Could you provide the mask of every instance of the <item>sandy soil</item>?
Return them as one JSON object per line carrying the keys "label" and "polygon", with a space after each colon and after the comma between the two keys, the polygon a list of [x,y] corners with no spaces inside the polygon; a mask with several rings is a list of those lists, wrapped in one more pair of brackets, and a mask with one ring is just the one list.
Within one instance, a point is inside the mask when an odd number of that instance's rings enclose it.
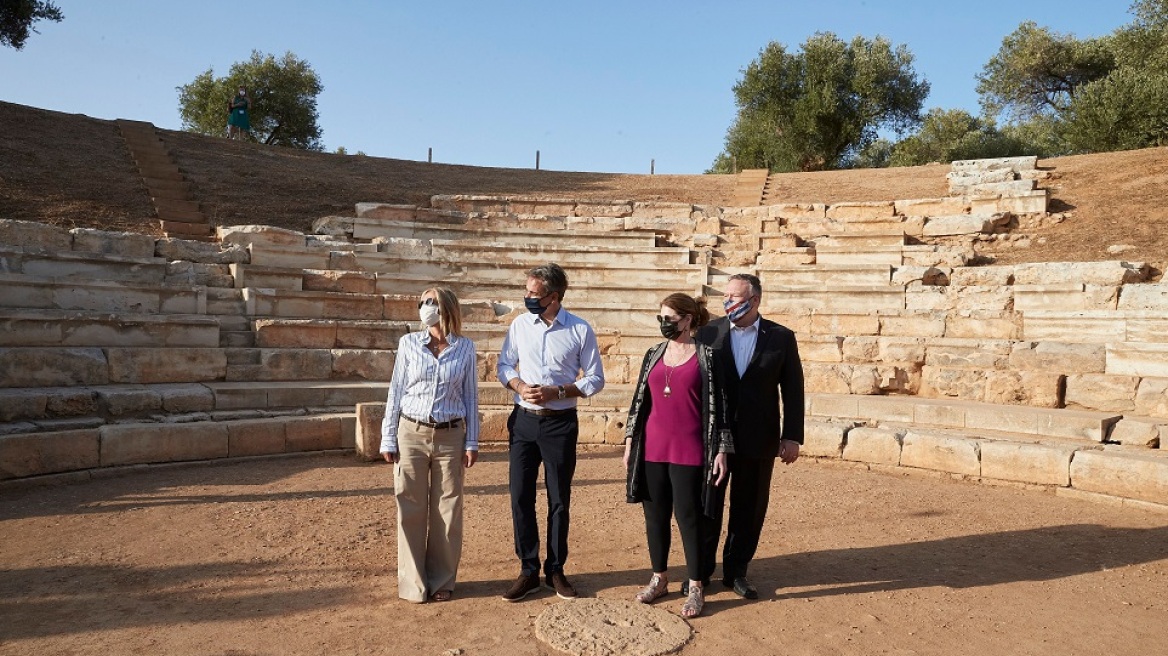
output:
{"label": "sandy soil", "polygon": [[[465,548],[459,585],[453,602],[414,605],[396,599],[394,513],[388,465],[359,463],[348,455],[322,455],[162,468],[76,485],[0,492],[0,654],[150,654],[243,656],[303,654],[439,654],[458,648],[465,654],[551,654],[535,637],[534,619],[557,598],[546,591],[514,605],[498,597],[518,572],[512,550],[505,453],[493,450],[468,475]],[[752,573],[763,599],[747,603],[714,583],[705,616],[694,620],[695,636],[681,654],[724,654],[748,648],[767,654],[1060,654],[1168,654],[1168,517],[1139,509],[1117,508],[1030,490],[979,485],[932,477],[877,473],[846,465],[805,460],[777,472],[768,524]],[[624,503],[620,458],[611,450],[583,452],[575,483],[569,573],[584,596],[627,599],[649,576],[640,508]],[[677,613],[683,599],[674,592],[660,606]],[[682,558],[675,555],[673,577],[682,576]]]}
{"label": "sandy soil", "polygon": [[[305,152],[161,130],[164,142],[191,183],[208,216],[218,225],[260,223],[310,232],[312,221],[326,215],[352,215],[356,202],[383,202],[427,205],[432,194],[523,195],[578,199],[657,200],[724,205],[733,198],[734,175],[628,175],[475,167],[350,155]],[[90,227],[158,233],[151,203],[114,122],[0,102],[0,218],[39,221],[69,227]],[[1039,166],[1051,171],[1052,178],[1041,183],[1051,190],[1051,212],[1067,212],[1067,219],[1032,231],[1028,249],[1005,245],[984,251],[1000,263],[1121,259],[1151,262],[1161,271],[1168,267],[1168,147],[1041,160]],[[774,202],[834,202],[926,198],[946,195],[945,165],[782,174],[775,179]],[[1120,255],[1106,252],[1111,245],[1134,246]]]}

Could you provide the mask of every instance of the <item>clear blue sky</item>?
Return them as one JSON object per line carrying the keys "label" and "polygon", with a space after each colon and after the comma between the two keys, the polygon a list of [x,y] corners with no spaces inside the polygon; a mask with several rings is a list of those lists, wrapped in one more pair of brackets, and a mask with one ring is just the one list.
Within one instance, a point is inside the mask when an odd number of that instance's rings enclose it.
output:
{"label": "clear blue sky", "polygon": [[482,166],[531,167],[538,149],[543,169],[645,173],[654,159],[657,173],[700,173],[711,164],[736,113],[731,88],[744,68],[770,40],[794,49],[816,31],[831,31],[844,38],[881,35],[908,47],[916,58],[915,70],[933,85],[926,106],[978,110],[974,78],[1008,34],[1026,19],[1078,37],[1101,36],[1130,21],[1128,0],[1027,0],[1012,2],[951,2],[943,0],[669,1],[495,2],[462,0],[368,1],[357,2],[109,0],[54,0],[66,15],[62,23],[40,23],[22,51],[0,48],[0,100],[105,119],[126,118],[149,121],[166,129],[180,129],[176,88],[211,67],[218,77],[254,50],[279,55],[289,50],[312,65],[325,86],[318,104],[323,141],[330,152],[340,146],[374,156],[423,160],[432,146],[435,161]]}

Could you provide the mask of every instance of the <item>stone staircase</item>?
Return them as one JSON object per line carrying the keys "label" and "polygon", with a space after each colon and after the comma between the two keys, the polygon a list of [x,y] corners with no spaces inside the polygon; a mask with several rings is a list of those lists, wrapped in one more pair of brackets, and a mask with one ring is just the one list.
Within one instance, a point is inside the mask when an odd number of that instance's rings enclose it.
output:
{"label": "stone staircase", "polygon": [[117,125],[129,149],[144,183],[150,193],[163,234],[169,237],[199,240],[209,240],[213,238],[213,229],[198,203],[193,197],[190,184],[165,147],[151,123],[118,119]]}
{"label": "stone staircase", "polygon": [[762,204],[768,181],[769,170],[765,169],[745,169],[737,174],[731,207],[755,207]]}
{"label": "stone staircase", "polygon": [[398,338],[416,326],[416,299],[438,280],[460,294],[466,333],[478,344],[483,441],[503,441],[512,398],[494,379],[495,359],[510,320],[520,312],[523,274],[533,264],[559,260],[572,278],[565,304],[596,326],[608,385],[581,405],[581,442],[618,444],[641,356],[660,339],[653,317],[660,299],[675,290],[719,296],[729,274],[749,271],[764,280],[763,314],[797,331],[809,394],[808,454],[886,467],[922,469],[979,480],[1023,482],[1086,496],[1104,494],[1132,502],[1168,505],[1168,459],[1158,442],[1168,431],[1168,283],[1151,281],[1147,266],[1120,262],[967,267],[966,243],[945,241],[1006,228],[990,214],[975,215],[967,198],[714,209],[678,203],[599,202],[472,196],[435,196],[428,207],[360,203],[353,217],[323,217],[309,234],[261,226],[219,227],[215,243],[0,221],[0,478],[85,476],[89,469],[344,447],[375,458],[381,409]]}

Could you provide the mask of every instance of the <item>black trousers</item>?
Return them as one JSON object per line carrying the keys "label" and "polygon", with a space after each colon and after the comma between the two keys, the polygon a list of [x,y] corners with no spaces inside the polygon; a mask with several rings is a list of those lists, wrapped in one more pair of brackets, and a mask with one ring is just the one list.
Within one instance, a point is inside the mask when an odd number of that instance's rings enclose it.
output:
{"label": "black trousers", "polygon": [[541,464],[544,468],[547,503],[547,556],[542,568],[545,574],[562,572],[568,555],[568,540],[570,516],[570,488],[576,465],[576,451],[579,429],[575,410],[558,416],[542,417],[530,415],[516,405],[508,421],[509,437],[510,491],[516,555],[521,560],[521,570],[524,575],[538,574],[541,569],[538,525],[535,506],[538,474]]}
{"label": "black trousers", "polygon": [[[756,552],[769,503],[771,481],[775,463],[775,458],[749,458],[732,454],[727,457],[730,471],[729,506],[729,518],[727,524],[727,536],[723,547],[722,562],[723,579],[730,579],[746,576],[748,567]],[[717,537],[712,545],[708,542],[704,544],[704,558],[712,558],[716,555]],[[707,576],[712,575],[713,567],[711,563]],[[721,516],[716,523],[721,527]]]}
{"label": "black trousers", "polygon": [[644,462],[646,494],[643,504],[650,561],[654,572],[667,572],[672,533],[672,519],[676,517],[686,559],[688,579],[703,581],[704,566],[702,545],[704,536],[712,529],[716,546],[718,530],[712,519],[703,515],[701,500],[703,484],[702,467],[650,462]]}

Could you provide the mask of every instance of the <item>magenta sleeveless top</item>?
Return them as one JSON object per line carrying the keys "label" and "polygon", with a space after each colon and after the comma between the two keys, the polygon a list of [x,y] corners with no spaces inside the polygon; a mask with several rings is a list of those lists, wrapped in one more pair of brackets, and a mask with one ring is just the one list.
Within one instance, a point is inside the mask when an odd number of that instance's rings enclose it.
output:
{"label": "magenta sleeveless top", "polygon": [[[703,465],[701,378],[697,354],[677,367],[667,367],[662,359],[655,364],[648,376],[648,386],[651,397],[651,409],[646,425],[645,461],[650,462],[697,466]],[[667,381],[670,393],[667,397],[664,392]]]}

